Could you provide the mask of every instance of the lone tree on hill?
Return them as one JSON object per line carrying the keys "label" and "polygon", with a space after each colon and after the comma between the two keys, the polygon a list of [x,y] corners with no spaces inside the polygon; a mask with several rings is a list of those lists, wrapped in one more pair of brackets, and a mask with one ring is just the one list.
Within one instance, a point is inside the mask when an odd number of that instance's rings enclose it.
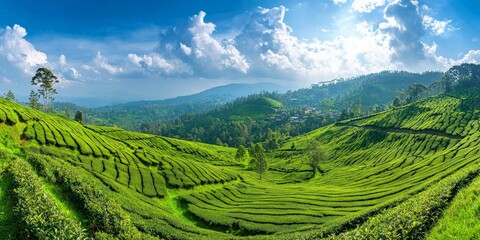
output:
{"label": "lone tree on hill", "polygon": [[78,122],[83,124],[84,119],[83,118],[83,112],[79,110],[78,110],[75,115],[74,120]]}
{"label": "lone tree on hill", "polygon": [[400,101],[399,97],[396,97],[393,102],[393,107],[399,107],[403,104],[401,104],[401,99]]}
{"label": "lone tree on hill", "polygon": [[260,144],[256,144],[253,149],[253,158],[250,163],[250,167],[259,174],[260,179],[262,179],[262,174],[268,170],[268,162],[265,155],[265,151],[262,145]]}
{"label": "lone tree on hill", "polygon": [[240,145],[237,150],[235,157],[236,161],[237,160],[243,159],[246,155],[246,150],[244,146],[242,145]]}
{"label": "lone tree on hill", "polygon": [[72,115],[72,112],[70,108],[66,107],[64,109],[65,114],[64,112],[66,118],[69,119],[71,119]]}
{"label": "lone tree on hill", "polygon": [[8,100],[12,101],[16,101],[15,97],[12,91],[10,90],[5,94],[5,98]]}
{"label": "lone tree on hill", "polygon": [[321,173],[323,173],[323,171],[319,166],[320,163],[325,161],[327,158],[327,156],[322,148],[318,148],[316,149],[310,153],[310,164],[309,162],[310,167],[312,167],[313,175],[314,177],[317,171],[317,170]]}
{"label": "lone tree on hill", "polygon": [[34,76],[31,81],[32,86],[33,85],[39,85],[39,87],[38,92],[43,99],[43,103],[44,111],[47,111],[50,103],[54,101],[54,94],[57,94],[57,92],[53,85],[59,82],[58,78],[48,69],[46,68],[39,68]]}
{"label": "lone tree on hill", "polygon": [[314,177],[316,174],[317,170],[321,173],[323,172],[321,168],[319,166],[320,163],[325,161],[327,158],[327,156],[323,149],[320,147],[320,143],[318,141],[314,140],[309,145],[307,149],[309,151],[310,155],[310,159],[309,164],[312,169],[313,175]]}
{"label": "lone tree on hill", "polygon": [[29,106],[34,109],[40,109],[39,98],[39,94],[32,90],[31,90],[29,98]]}

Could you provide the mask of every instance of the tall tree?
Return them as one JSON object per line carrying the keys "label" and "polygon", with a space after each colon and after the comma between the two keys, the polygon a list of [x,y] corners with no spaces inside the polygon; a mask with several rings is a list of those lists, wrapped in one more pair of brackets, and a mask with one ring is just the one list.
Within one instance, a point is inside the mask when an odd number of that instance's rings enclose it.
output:
{"label": "tall tree", "polygon": [[399,97],[396,97],[393,102],[393,107],[399,107],[403,104],[401,104],[401,99],[400,101]]}
{"label": "tall tree", "polygon": [[306,150],[309,154],[310,158],[309,165],[312,169],[313,177],[316,174],[317,170],[321,172],[323,171],[319,168],[319,164],[327,159],[327,156],[323,149],[320,147],[320,143],[316,140],[312,140],[309,144]]}
{"label": "tall tree", "polygon": [[262,174],[268,170],[268,162],[265,155],[265,151],[261,143],[256,143],[253,149],[253,158],[250,163],[251,168],[259,174],[260,179],[262,179]]}
{"label": "tall tree", "polygon": [[309,164],[312,169],[313,175],[314,177],[318,169],[321,173],[322,171],[319,166],[320,163],[325,161],[327,158],[327,156],[322,148],[319,147],[314,150],[310,152],[310,160]]}
{"label": "tall tree", "polygon": [[40,109],[39,98],[39,94],[32,90],[31,90],[29,98],[29,106],[34,109]]}
{"label": "tall tree", "polygon": [[410,103],[416,101],[421,98],[422,94],[423,94],[428,90],[427,87],[422,84],[420,84],[414,83],[416,84],[412,84],[407,90],[407,94],[410,96],[407,98],[407,102]]}
{"label": "tall tree", "polygon": [[78,110],[75,115],[74,120],[78,122],[83,124],[84,121],[83,116],[83,112],[79,110]]}
{"label": "tall tree", "polygon": [[246,154],[246,150],[244,146],[242,145],[240,145],[237,150],[235,157],[236,160],[240,160],[245,158]]}
{"label": "tall tree", "polygon": [[66,112],[64,113],[66,118],[69,119],[71,119],[72,115],[72,112],[70,108],[69,107],[65,107],[64,111]]}
{"label": "tall tree", "polygon": [[38,92],[43,99],[43,106],[45,111],[47,111],[50,103],[54,101],[54,95],[58,93],[54,87],[54,84],[59,83],[58,79],[49,69],[45,68],[39,68],[34,76],[31,81],[31,84],[36,86],[39,85],[39,87]]}
{"label": "tall tree", "polygon": [[5,98],[8,100],[12,101],[16,101],[15,97],[12,91],[10,90],[5,94]]}
{"label": "tall tree", "polygon": [[354,105],[353,104],[352,111],[354,115],[354,117],[357,117],[362,116],[362,107],[361,100],[360,97]]}

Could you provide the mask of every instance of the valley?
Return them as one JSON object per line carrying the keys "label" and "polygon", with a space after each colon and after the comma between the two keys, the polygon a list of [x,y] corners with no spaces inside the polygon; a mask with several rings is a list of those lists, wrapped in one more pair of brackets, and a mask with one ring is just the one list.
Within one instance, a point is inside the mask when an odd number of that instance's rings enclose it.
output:
{"label": "valley", "polygon": [[[455,219],[455,213],[443,214],[444,210],[449,212],[451,207],[464,208],[464,194],[474,201],[479,199],[471,190],[478,181],[480,158],[480,114],[478,89],[459,89],[442,94],[425,98],[409,104],[369,115],[342,120],[302,135],[286,139],[278,148],[264,153],[269,165],[266,172],[258,174],[249,164],[256,156],[252,149],[248,149],[250,154],[243,157],[235,157],[238,149],[128,131],[115,127],[87,125],[26,107],[8,100],[0,99],[0,164],[0,202],[21,207],[1,209],[0,222],[19,221],[21,228],[7,224],[2,226],[2,237],[15,236],[46,238],[147,239],[358,239],[438,238],[451,230],[447,219]],[[310,146],[312,142],[318,142],[326,157],[319,162],[317,172],[308,164],[314,151]],[[475,232],[474,225],[464,226],[465,231]],[[236,112],[231,116],[239,116],[240,112]]]}

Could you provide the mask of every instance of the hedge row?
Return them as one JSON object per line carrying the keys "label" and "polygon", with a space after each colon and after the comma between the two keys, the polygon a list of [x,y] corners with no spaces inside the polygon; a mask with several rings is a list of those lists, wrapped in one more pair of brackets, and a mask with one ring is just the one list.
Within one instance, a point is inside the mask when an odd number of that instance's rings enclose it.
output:
{"label": "hedge row", "polygon": [[93,181],[90,177],[69,165],[65,161],[47,156],[35,154],[29,154],[29,160],[39,168],[52,172],[56,179],[49,179],[63,185],[71,194],[75,202],[82,206],[90,222],[90,227],[89,231],[97,237],[103,238],[109,235],[116,238],[123,239],[140,239],[141,235],[136,228],[132,226],[130,217],[122,208],[105,193],[107,191],[103,186],[98,183]]}
{"label": "hedge row", "polygon": [[55,201],[52,196],[43,191],[43,186],[42,181],[35,173],[29,164],[23,160],[17,159],[11,163],[9,170],[13,177],[15,197],[17,201],[15,212],[21,220],[25,232],[23,237],[27,238],[50,239],[86,239],[86,235],[83,231],[79,223],[67,218]]}
{"label": "hedge row", "polygon": [[441,215],[444,209],[452,199],[458,190],[473,180],[479,173],[478,165],[476,165],[464,170],[462,170],[436,184],[430,188],[403,203],[376,216],[371,218],[366,222],[353,230],[336,236],[332,236],[331,239],[423,239],[426,235],[432,225]]}

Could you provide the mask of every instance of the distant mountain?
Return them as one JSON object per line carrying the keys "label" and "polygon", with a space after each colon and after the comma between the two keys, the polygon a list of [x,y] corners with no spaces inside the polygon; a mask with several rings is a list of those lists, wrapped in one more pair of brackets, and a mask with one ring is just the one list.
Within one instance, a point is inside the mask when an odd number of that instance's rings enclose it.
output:
{"label": "distant mountain", "polygon": [[138,129],[141,124],[152,121],[162,121],[172,119],[187,113],[198,113],[208,111],[232,101],[240,97],[246,96],[264,91],[274,92],[272,91],[285,92],[287,88],[274,83],[257,83],[251,84],[235,83],[208,89],[199,93],[164,100],[146,101],[138,101],[87,110],[87,121],[92,124],[115,125],[132,130]]}
{"label": "distant mountain", "polygon": [[255,83],[251,84],[241,83],[236,83],[220,86],[214,87],[198,93],[190,95],[177,97],[163,100],[145,101],[137,101],[111,106],[114,107],[124,107],[152,105],[176,105],[185,104],[198,101],[214,100],[227,102],[235,100],[236,98],[246,96],[264,91],[272,92],[277,91],[282,93],[287,91],[288,89],[278,84],[272,83],[262,82],[264,83]]}

